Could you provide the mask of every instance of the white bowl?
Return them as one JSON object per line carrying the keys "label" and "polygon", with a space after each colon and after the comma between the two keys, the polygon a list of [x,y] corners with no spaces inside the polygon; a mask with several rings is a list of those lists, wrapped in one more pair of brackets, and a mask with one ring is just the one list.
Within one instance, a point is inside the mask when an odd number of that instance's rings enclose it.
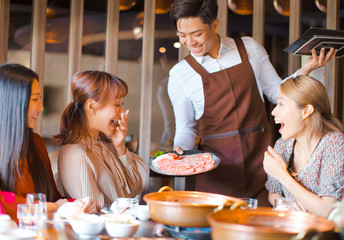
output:
{"label": "white bowl", "polygon": [[80,214],[82,215],[73,216],[68,218],[68,220],[72,227],[73,231],[82,236],[90,236],[99,234],[104,228],[104,219],[96,215],[90,214]]}
{"label": "white bowl", "polygon": [[9,215],[5,214],[0,214],[0,233],[2,232],[9,231],[9,230],[17,228],[17,226],[14,221],[12,221]]}
{"label": "white bowl", "polygon": [[149,206],[147,205],[139,205],[136,210],[136,217],[140,220],[145,221],[150,219]]}
{"label": "white bowl", "polygon": [[108,234],[113,237],[131,237],[135,234],[138,229],[140,222],[137,220],[135,220],[126,215],[110,214],[105,214],[101,216],[105,219],[105,228]]}
{"label": "white bowl", "polygon": [[18,229],[14,229],[1,233],[0,234],[0,239],[3,240],[34,240],[36,235],[35,232],[34,232],[30,230],[26,230],[17,228]]}
{"label": "white bowl", "polygon": [[58,208],[57,212],[62,218],[66,218],[79,215],[84,214],[84,213],[83,209],[79,206],[75,204],[72,202],[67,202],[69,203],[65,203],[60,207]]}

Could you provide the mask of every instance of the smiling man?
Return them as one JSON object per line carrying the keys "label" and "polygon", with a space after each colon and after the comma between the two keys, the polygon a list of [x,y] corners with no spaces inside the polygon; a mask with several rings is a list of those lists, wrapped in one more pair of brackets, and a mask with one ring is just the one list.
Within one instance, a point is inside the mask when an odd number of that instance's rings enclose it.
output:
{"label": "smiling man", "polygon": [[[194,148],[197,133],[200,137],[199,150],[215,153],[221,160],[220,165],[214,170],[197,177],[195,190],[219,193],[239,197],[253,197],[259,199],[259,205],[269,205],[267,198],[267,192],[264,186],[266,178],[262,165],[264,151],[272,143],[271,133],[264,105],[263,94],[265,94],[271,102],[275,103],[279,92],[279,87],[282,81],[274,69],[264,48],[251,37],[244,37],[235,39],[227,37],[220,37],[218,33],[219,23],[217,16],[218,7],[216,0],[176,0],[171,10],[171,19],[173,24],[177,29],[177,34],[181,43],[190,51],[189,55],[171,69],[168,87],[168,92],[174,109],[176,124],[176,132],[174,142],[174,148],[178,153]],[[314,53],[296,74],[307,74],[313,70],[326,64],[328,60],[332,58],[336,51],[332,50],[325,56],[323,48],[319,57]]]}

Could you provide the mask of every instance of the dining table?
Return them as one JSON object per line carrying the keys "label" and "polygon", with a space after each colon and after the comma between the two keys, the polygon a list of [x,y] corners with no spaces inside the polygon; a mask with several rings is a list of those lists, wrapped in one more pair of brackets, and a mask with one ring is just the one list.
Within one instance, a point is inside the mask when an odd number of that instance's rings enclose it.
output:
{"label": "dining table", "polygon": [[164,225],[156,222],[150,219],[151,220],[143,221],[140,220],[140,224],[138,229],[136,233],[131,237],[111,237],[106,231],[104,227],[103,231],[97,236],[90,236],[89,238],[81,237],[76,233],[73,230],[70,224],[68,223],[65,224],[65,232],[68,240],[104,240],[148,240],[152,239],[159,240],[178,240],[175,238],[170,236],[166,230],[165,231]]}

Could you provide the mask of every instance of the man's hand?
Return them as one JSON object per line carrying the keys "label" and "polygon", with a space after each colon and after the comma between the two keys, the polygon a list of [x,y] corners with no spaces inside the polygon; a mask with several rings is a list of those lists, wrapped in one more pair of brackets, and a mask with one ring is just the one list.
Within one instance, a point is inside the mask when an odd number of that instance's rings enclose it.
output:
{"label": "man's hand", "polygon": [[181,147],[177,146],[176,146],[172,149],[175,151],[179,154],[180,154],[180,155],[184,153],[183,149]]}

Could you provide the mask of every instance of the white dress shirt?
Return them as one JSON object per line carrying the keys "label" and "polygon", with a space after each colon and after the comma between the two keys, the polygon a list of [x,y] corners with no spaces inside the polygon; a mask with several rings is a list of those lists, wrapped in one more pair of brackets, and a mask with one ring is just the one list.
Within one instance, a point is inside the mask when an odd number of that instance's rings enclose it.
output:
{"label": "white dress shirt", "polygon": [[[172,103],[174,111],[176,124],[176,132],[174,140],[174,146],[179,146],[186,150],[194,147],[195,142],[197,135],[197,122],[203,114],[204,110],[204,96],[202,80],[200,76],[184,59],[173,67],[169,72],[168,93]],[[255,76],[259,92],[263,101],[263,92],[272,103],[276,103],[280,85],[283,82],[276,72],[270,61],[266,51],[260,44],[250,37],[243,37],[242,39],[252,68]],[[192,55],[210,74],[236,65],[242,62],[237,48],[234,39],[227,37],[222,37],[219,51],[219,55],[216,60],[208,55],[199,57]]]}

